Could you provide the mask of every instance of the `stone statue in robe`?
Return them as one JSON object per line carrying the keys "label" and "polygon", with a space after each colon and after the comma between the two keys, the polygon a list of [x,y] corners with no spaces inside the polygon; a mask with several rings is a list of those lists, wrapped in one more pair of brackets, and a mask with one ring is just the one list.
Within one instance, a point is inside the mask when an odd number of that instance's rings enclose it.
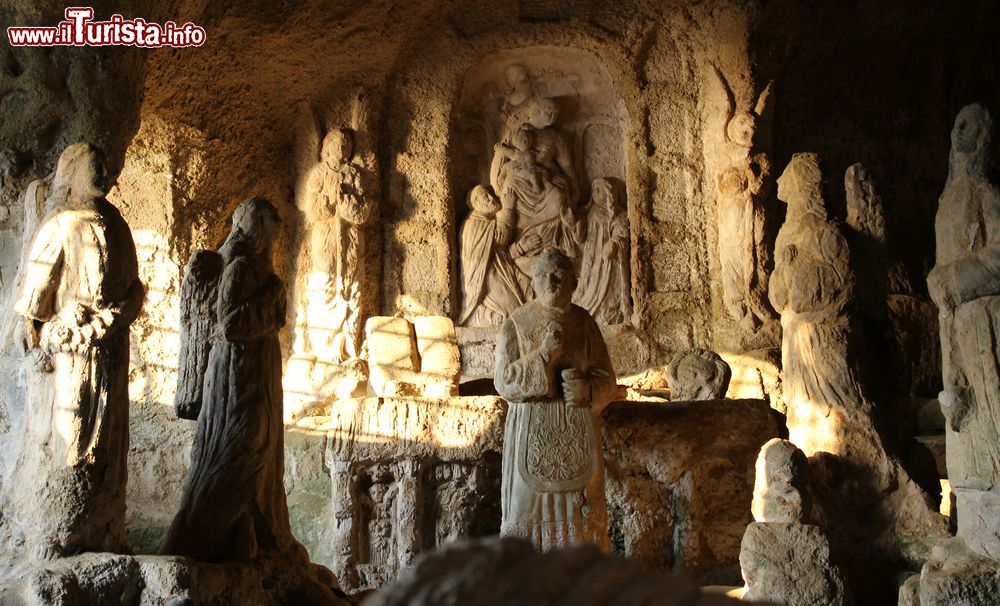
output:
{"label": "stone statue in robe", "polygon": [[[811,488],[818,504],[814,518],[839,532],[830,538],[844,550],[860,546],[889,553],[906,553],[919,537],[939,536],[943,529],[942,519],[931,507],[927,494],[914,482],[897,458],[890,453],[875,426],[873,405],[863,388],[851,346],[855,279],[851,269],[848,242],[840,223],[828,217],[820,158],[812,153],[795,154],[778,181],[778,197],[789,205],[785,221],[776,237],[775,268],[769,283],[770,301],[781,314],[782,340],[782,382],[789,439],[812,460]],[[864,481],[845,481],[850,476]]]}
{"label": "stone statue in robe", "polygon": [[952,144],[948,177],[936,216],[936,263],[928,277],[928,291],[939,308],[944,388],[939,397],[946,420],[948,477],[956,497],[959,535],[973,551],[994,559],[1000,559],[1000,377],[1000,341],[997,336],[1000,325],[1000,199],[993,145],[993,121],[987,109],[977,104],[964,107],[957,116],[951,135]]}
{"label": "stone statue in robe", "polygon": [[713,68],[712,73],[718,96],[725,99],[723,130],[725,160],[717,175],[718,201],[718,249],[720,261],[723,302],[731,317],[739,323],[747,343],[765,344],[769,337],[761,330],[775,322],[774,311],[767,302],[768,289],[767,274],[771,261],[766,239],[765,208],[773,187],[770,162],[767,154],[761,151],[761,122],[766,122],[771,90],[770,84],[762,91],[752,110],[738,110],[733,94],[721,73]]}
{"label": "stone statue in robe", "polygon": [[201,256],[218,255],[221,273],[216,282],[207,284],[216,319],[208,335],[189,334],[188,338],[207,338],[211,344],[203,377],[192,374],[192,380],[202,380],[200,404],[190,466],[178,511],[161,545],[161,553],[214,562],[258,559],[269,556],[307,560],[303,547],[292,537],[284,488],[282,368],[278,331],[286,322],[286,294],[283,282],[273,273],[272,248],[280,223],[276,209],[263,197],[242,201],[234,212],[231,232],[219,252],[200,251]]}
{"label": "stone statue in robe", "polygon": [[823,192],[823,177],[818,156],[814,154],[795,154],[778,181],[778,197],[788,204],[787,216],[776,240],[776,265],[770,281],[770,301],[781,314],[783,340],[782,355],[784,399],[788,408],[789,439],[809,455],[820,450],[837,454],[844,443],[845,413],[861,414],[869,406],[862,398],[856,374],[847,361],[849,320],[847,308],[854,291],[854,277],[850,271],[848,244],[839,224],[828,218]]}
{"label": "stone statue in robe", "polygon": [[527,279],[514,264],[513,256],[522,256],[529,251],[523,250],[522,245],[540,246],[540,239],[536,236],[512,247],[509,243],[511,228],[498,222],[497,214],[500,209],[500,203],[486,187],[480,185],[475,187],[469,195],[470,214],[463,225],[460,242],[461,250],[461,277],[462,307],[458,320],[459,325],[482,326],[499,326],[503,320],[526,300],[526,293],[531,289]]}
{"label": "stone statue in robe", "polygon": [[[495,146],[490,172],[491,185],[501,201],[502,209],[498,216],[498,221],[512,226],[513,242],[529,250],[528,239],[539,238],[542,244],[540,251],[550,247],[558,248],[570,256],[575,256],[573,233],[578,227],[574,213],[577,196],[577,185],[572,155],[566,137],[555,125],[559,112],[553,99],[531,96],[518,111],[527,120],[511,130],[509,139],[502,141]],[[525,275],[529,275],[536,254],[529,254],[515,259],[516,264]]]}
{"label": "stone statue in robe", "polygon": [[600,178],[594,180],[592,186],[592,201],[586,216],[585,227],[582,240],[578,242],[580,283],[574,295],[574,303],[586,309],[598,321],[609,325],[625,323],[631,315],[631,302],[629,268],[630,253],[628,220],[623,208],[619,205],[610,182]]}
{"label": "stone statue in robe", "polygon": [[502,469],[501,534],[529,539],[540,549],[547,550],[579,542],[593,542],[607,551],[609,545],[598,411],[615,396],[616,380],[603,337],[594,319],[586,311],[570,302],[577,283],[571,260],[559,251],[551,248],[539,255],[533,268],[533,287],[537,298],[516,309],[502,324],[497,337],[495,385],[500,395],[510,403],[505,426]]}
{"label": "stone statue in robe", "polygon": [[365,189],[361,171],[351,161],[354,154],[352,133],[347,130],[333,129],[323,139],[320,161],[309,176],[307,186],[311,205],[307,212],[310,234],[312,268],[308,286],[310,300],[307,316],[312,352],[322,361],[338,364],[359,358],[362,333],[360,299],[360,284],[364,251],[363,227],[372,216],[373,204]]}
{"label": "stone statue in robe", "polygon": [[23,263],[14,310],[22,319],[23,344],[32,362],[25,401],[25,419],[18,462],[19,480],[8,485],[9,519],[31,558],[51,558],[87,551],[126,551],[124,529],[127,470],[129,403],[128,391],[129,327],[140,312],[145,292],[139,279],[135,247],[129,227],[118,210],[106,198],[106,170],[102,154],[89,144],[80,143],[69,146],[60,156],[45,206],[47,210]]}

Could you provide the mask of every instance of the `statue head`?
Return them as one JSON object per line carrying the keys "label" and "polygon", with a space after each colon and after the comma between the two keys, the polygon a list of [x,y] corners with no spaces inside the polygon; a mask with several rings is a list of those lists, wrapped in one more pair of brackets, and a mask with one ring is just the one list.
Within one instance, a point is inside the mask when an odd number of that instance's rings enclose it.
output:
{"label": "statue head", "polygon": [[350,130],[337,128],[328,132],[323,141],[321,154],[321,158],[323,162],[331,166],[335,166],[350,161],[353,155],[353,135]]}
{"label": "statue head", "polygon": [[951,152],[949,181],[960,173],[984,178],[990,176],[993,148],[993,122],[989,111],[980,104],[972,104],[961,109],[957,116],[951,134],[952,147]]}
{"label": "statue head", "polygon": [[52,191],[46,203],[46,208],[74,208],[88,203],[105,195],[107,186],[107,174],[103,154],[100,150],[88,143],[81,142],[69,146],[60,155],[53,180]]}
{"label": "statue head", "polygon": [[799,522],[805,520],[809,513],[809,506],[804,494],[808,477],[808,461],[804,453],[788,440],[774,438],[765,443],[757,457],[752,513],[757,522]]}
{"label": "statue head", "polygon": [[232,217],[232,227],[227,242],[239,240],[251,243],[256,251],[262,253],[269,253],[272,245],[277,236],[281,220],[276,209],[269,201],[262,197],[256,197],[242,201],[234,211]]}
{"label": "statue head", "polygon": [[522,65],[518,64],[510,64],[504,71],[506,81],[509,89],[513,90],[523,83],[529,80],[526,68]]}
{"label": "statue head", "polygon": [[752,147],[756,128],[756,119],[754,115],[745,111],[738,111],[732,118],[727,125],[727,135],[732,142],[743,147]]}
{"label": "statue head", "polygon": [[566,255],[557,249],[549,248],[539,255],[534,262],[532,269],[532,285],[538,300],[549,307],[568,308],[572,301],[572,297],[577,285],[577,280],[572,262]]}
{"label": "statue head", "polygon": [[603,178],[598,178],[593,180],[591,187],[591,191],[592,203],[609,217],[614,217],[617,213],[618,209],[617,202],[611,182]]}
{"label": "statue head", "polygon": [[558,116],[558,109],[554,99],[543,97],[536,97],[531,99],[528,114],[528,124],[537,129],[543,129],[553,126]]}
{"label": "statue head", "polygon": [[778,187],[778,198],[789,205],[789,213],[801,214],[802,213],[815,215],[823,219],[827,218],[824,196],[825,185],[823,172],[819,155],[815,153],[798,153],[793,155],[788,165],[777,181]]}
{"label": "statue head", "polygon": [[501,204],[495,195],[485,186],[481,185],[476,185],[470,192],[468,198],[468,205],[473,210],[488,216],[493,216],[500,210]]}
{"label": "statue head", "polygon": [[521,151],[526,151],[534,145],[534,132],[531,127],[525,124],[520,126],[512,135],[511,141],[514,146]]}

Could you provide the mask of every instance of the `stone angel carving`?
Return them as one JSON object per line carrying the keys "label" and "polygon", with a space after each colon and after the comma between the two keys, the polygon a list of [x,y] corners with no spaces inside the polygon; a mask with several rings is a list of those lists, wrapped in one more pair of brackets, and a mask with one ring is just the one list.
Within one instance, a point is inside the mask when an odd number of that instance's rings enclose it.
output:
{"label": "stone angel carving", "polygon": [[719,194],[718,213],[718,250],[721,268],[724,306],[747,335],[758,334],[763,327],[774,323],[775,315],[767,300],[768,274],[771,261],[766,240],[766,219],[765,204],[771,193],[771,166],[767,153],[761,149],[765,140],[770,116],[772,85],[768,84],[759,95],[752,109],[737,109],[735,97],[719,69],[713,66],[709,79],[716,86],[715,97],[723,102],[716,105],[716,113],[720,115],[724,145],[724,160],[716,177]]}
{"label": "stone angel carving", "polygon": [[224,264],[222,256],[219,252],[211,250],[199,250],[193,253],[186,267],[181,288],[180,311],[180,343],[177,390],[175,396],[175,412],[179,418],[197,420],[201,408],[203,380],[212,345],[212,332],[217,321],[215,306],[218,296],[218,287]]}

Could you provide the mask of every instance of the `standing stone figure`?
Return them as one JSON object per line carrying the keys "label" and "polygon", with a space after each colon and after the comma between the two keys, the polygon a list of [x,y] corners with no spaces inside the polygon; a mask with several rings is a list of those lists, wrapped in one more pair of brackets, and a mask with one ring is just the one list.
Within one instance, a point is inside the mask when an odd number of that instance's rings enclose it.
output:
{"label": "standing stone figure", "polygon": [[771,194],[771,166],[767,154],[760,151],[758,130],[770,99],[771,85],[767,86],[760,94],[753,110],[737,110],[733,95],[721,73],[715,68],[716,82],[727,102],[723,133],[726,161],[717,175],[717,187],[719,192],[718,221],[718,249],[721,267],[721,281],[724,303],[732,318],[739,322],[746,337],[757,334],[767,325],[774,325],[774,312],[768,304],[767,295],[768,289],[767,274],[771,261],[766,239],[765,206]]}
{"label": "standing stone figure", "polygon": [[805,523],[809,514],[809,504],[803,492],[807,486],[808,462],[802,451],[786,440],[774,438],[761,448],[756,464],[756,474],[752,507],[754,522],[748,526],[742,540],[739,560],[746,585],[741,599],[793,606],[841,606],[851,603],[840,568],[832,562],[829,540],[823,528]]}
{"label": "standing stone figure", "polygon": [[823,194],[823,177],[817,154],[795,154],[778,181],[778,197],[788,204],[786,219],[777,236],[775,268],[770,280],[770,301],[780,311],[783,337],[782,358],[784,397],[788,410],[789,439],[809,455],[821,451],[839,454],[844,445],[845,426],[850,422],[845,416],[867,414],[870,405],[863,400],[855,374],[848,364],[848,320],[847,307],[853,294],[854,280],[849,268],[849,248],[838,224],[829,219]]}
{"label": "standing stone figure", "polygon": [[348,130],[334,129],[323,140],[320,163],[314,168],[307,185],[311,206],[307,214],[311,230],[311,252],[312,268],[308,288],[311,299],[308,312],[309,334],[313,353],[322,361],[339,364],[359,357],[361,342],[360,275],[364,246],[363,227],[372,215],[373,205],[364,188],[361,171],[351,161],[354,153],[352,133]]}
{"label": "standing stone figure", "polygon": [[281,356],[277,333],[286,321],[286,301],[284,283],[273,273],[272,248],[280,221],[275,208],[261,197],[243,201],[233,213],[232,230],[219,252],[222,271],[217,283],[214,300],[216,322],[209,335],[191,335],[187,338],[211,338],[211,347],[202,382],[201,405],[191,457],[191,465],[183,490],[180,508],[167,533],[160,551],[165,554],[184,555],[205,561],[253,560],[266,552],[305,557],[304,550],[291,535],[284,487]]}
{"label": "standing stone figure", "polygon": [[21,450],[17,466],[20,479],[9,487],[10,520],[20,534],[31,557],[51,558],[83,551],[124,551],[124,525],[127,470],[129,325],[139,316],[145,290],[139,279],[135,247],[129,227],[117,209],[106,200],[106,170],[102,154],[88,143],[77,143],[67,148],[60,157],[45,207],[50,210],[38,230],[23,265],[14,312],[23,319],[24,346],[35,364],[30,373]]}
{"label": "standing stone figure", "polygon": [[882,553],[914,553],[905,551],[927,537],[943,535],[943,521],[931,507],[927,496],[889,452],[874,425],[872,404],[864,395],[849,344],[851,321],[850,307],[855,284],[849,263],[849,248],[840,224],[828,218],[824,194],[824,178],[817,154],[795,154],[778,181],[778,197],[789,205],[784,224],[777,235],[775,269],[770,279],[770,301],[781,314],[783,386],[790,440],[810,457],[818,513],[814,517],[828,527],[838,527],[835,544],[857,558],[859,542]]}
{"label": "standing stone figure", "polygon": [[[526,299],[524,293],[531,287],[527,279],[515,265],[513,257],[526,253],[519,244],[513,247],[509,246],[510,229],[497,221],[497,215],[501,207],[499,201],[485,186],[478,185],[469,194],[470,213],[463,226],[461,236],[461,288],[463,305],[458,320],[459,325],[486,326],[497,326]],[[527,244],[540,245],[540,240],[537,236]]]}
{"label": "standing stone figure", "polygon": [[1000,350],[997,333],[1000,322],[1000,190],[995,179],[992,153],[993,121],[987,110],[978,104],[962,108],[953,127],[949,174],[936,217],[936,263],[928,277],[928,289],[940,312],[944,388],[939,397],[947,423],[947,455],[948,477],[957,500],[958,534],[974,551],[994,559],[1000,558]]}
{"label": "standing stone figure", "polygon": [[495,387],[510,404],[505,427],[502,472],[502,511],[501,534],[528,538],[540,549],[547,550],[573,543],[589,541],[608,549],[608,538],[598,411],[614,397],[616,379],[603,338],[594,319],[582,308],[570,303],[577,284],[571,260],[559,251],[551,249],[539,255],[533,268],[533,287],[537,298],[514,311],[501,327],[497,339]]}
{"label": "standing stone figure", "polygon": [[629,269],[630,253],[628,220],[624,210],[617,201],[611,183],[600,177],[592,182],[592,202],[587,213],[585,237],[578,243],[580,275],[583,279],[574,295],[574,302],[588,311],[595,319],[608,325],[619,324],[627,321],[631,314],[631,303]]}

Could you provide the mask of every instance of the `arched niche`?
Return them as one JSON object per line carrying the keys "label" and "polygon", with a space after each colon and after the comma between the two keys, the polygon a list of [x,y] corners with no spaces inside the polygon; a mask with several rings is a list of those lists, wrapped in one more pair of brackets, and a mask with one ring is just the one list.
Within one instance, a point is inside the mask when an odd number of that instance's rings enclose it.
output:
{"label": "arched niche", "polygon": [[[594,54],[577,48],[540,45],[490,52],[466,72],[460,94],[450,120],[449,179],[454,196],[457,268],[454,306],[456,324],[473,329],[493,330],[510,310],[531,297],[529,274],[532,260],[546,247],[560,248],[575,260],[580,283],[573,301],[588,309],[603,326],[626,325],[632,320],[631,233],[628,217],[626,140],[628,124],[625,104],[606,69]],[[545,104],[555,109],[554,120],[545,120]],[[494,216],[487,209],[491,204],[499,209]]]}

